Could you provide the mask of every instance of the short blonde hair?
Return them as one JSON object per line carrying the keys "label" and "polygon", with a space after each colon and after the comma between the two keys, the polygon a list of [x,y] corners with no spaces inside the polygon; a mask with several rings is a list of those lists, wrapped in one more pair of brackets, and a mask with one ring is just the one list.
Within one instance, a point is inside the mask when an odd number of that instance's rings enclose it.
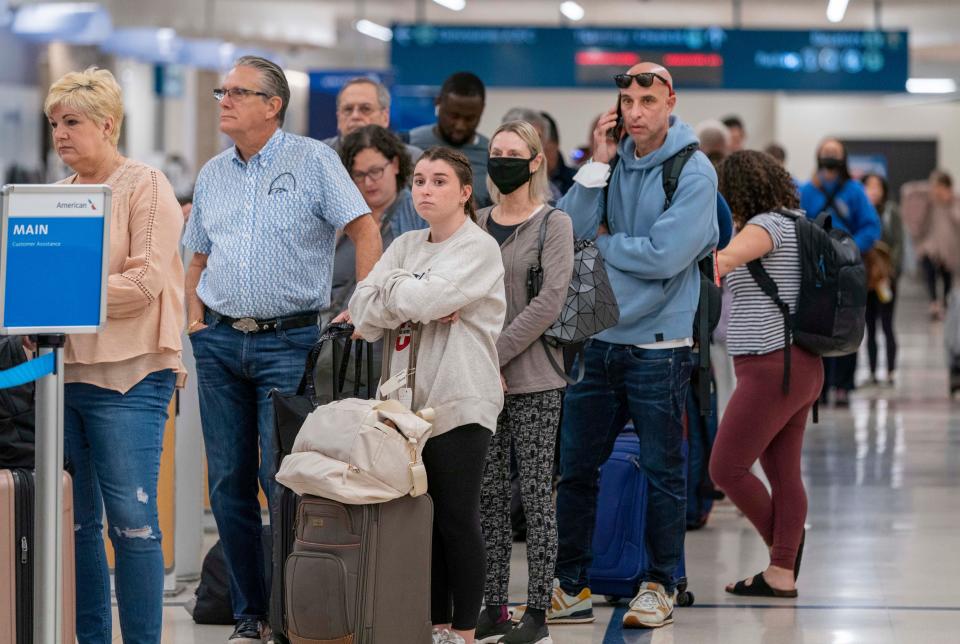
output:
{"label": "short blonde hair", "polygon": [[114,126],[111,136],[111,142],[114,146],[118,145],[123,117],[123,102],[121,88],[110,71],[92,66],[83,71],[68,73],[52,84],[44,103],[44,112],[49,119],[52,111],[58,107],[65,107],[79,112],[100,126],[109,118],[113,120]]}
{"label": "short blonde hair", "polygon": [[[543,147],[540,137],[535,128],[529,122],[518,120],[503,122],[490,138],[490,144],[488,150],[493,147],[493,142],[498,135],[503,132],[511,132],[519,136],[529,149],[532,157],[542,155]],[[528,186],[530,198],[536,201],[547,203],[551,196],[546,158],[543,158],[539,167],[532,175]],[[488,175],[486,182],[489,194],[494,203],[499,203],[502,195]]]}

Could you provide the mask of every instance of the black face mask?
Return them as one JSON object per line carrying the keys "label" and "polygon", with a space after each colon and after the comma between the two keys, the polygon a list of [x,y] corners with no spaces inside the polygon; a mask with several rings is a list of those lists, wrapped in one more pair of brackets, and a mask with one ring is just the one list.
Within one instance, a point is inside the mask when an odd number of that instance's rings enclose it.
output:
{"label": "black face mask", "polygon": [[502,194],[510,194],[529,181],[531,177],[529,165],[533,159],[510,157],[490,157],[487,166],[488,174],[494,184]]}
{"label": "black face mask", "polygon": [[818,170],[838,171],[842,170],[845,164],[842,159],[840,159],[829,157],[818,158]]}

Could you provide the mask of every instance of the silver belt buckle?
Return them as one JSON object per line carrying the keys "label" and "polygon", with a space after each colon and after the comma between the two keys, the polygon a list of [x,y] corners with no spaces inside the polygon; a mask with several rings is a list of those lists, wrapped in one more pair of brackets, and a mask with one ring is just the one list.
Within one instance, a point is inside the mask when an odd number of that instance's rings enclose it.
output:
{"label": "silver belt buckle", "polygon": [[254,318],[243,318],[236,321],[232,324],[232,328],[244,333],[251,333],[259,330],[259,326]]}

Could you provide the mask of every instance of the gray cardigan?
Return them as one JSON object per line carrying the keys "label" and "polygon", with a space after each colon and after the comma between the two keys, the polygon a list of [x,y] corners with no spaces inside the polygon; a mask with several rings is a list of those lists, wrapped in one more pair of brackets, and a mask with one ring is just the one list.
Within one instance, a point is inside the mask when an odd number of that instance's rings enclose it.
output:
{"label": "gray cardigan", "polygon": [[[574,242],[572,222],[567,214],[557,208],[550,216],[542,256],[543,279],[540,294],[528,303],[527,285],[528,269],[536,264],[541,221],[552,206],[545,205],[529,219],[520,225],[501,247],[507,308],[504,328],[497,342],[500,368],[508,388],[508,395],[535,393],[564,387],[566,383],[556,372],[547,358],[546,351],[539,338],[558,319],[566,298],[573,270],[574,256]],[[478,223],[485,230],[493,206],[478,211]],[[558,348],[550,348],[558,364],[563,364],[562,351]]]}

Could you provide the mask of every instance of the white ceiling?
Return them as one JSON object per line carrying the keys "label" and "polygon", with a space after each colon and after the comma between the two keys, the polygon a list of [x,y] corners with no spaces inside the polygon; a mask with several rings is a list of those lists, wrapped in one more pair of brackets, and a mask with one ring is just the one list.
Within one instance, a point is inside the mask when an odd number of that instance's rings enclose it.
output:
{"label": "white ceiling", "polygon": [[[467,0],[466,9],[457,13],[427,0],[156,0],[101,0],[112,12],[117,27],[148,26],[171,27],[184,36],[219,37],[245,43],[267,44],[283,52],[289,62],[301,67],[382,66],[389,64],[389,46],[356,33],[352,28],[353,22],[362,17],[384,24],[421,20],[454,24],[500,24],[555,25],[568,24],[559,12],[560,0]],[[740,26],[762,28],[833,28],[870,29],[879,26],[885,29],[909,29],[913,75],[960,75],[960,0],[882,0],[879,15],[874,0],[851,0],[843,23],[828,23],[825,14],[827,0],[742,0],[739,4]],[[731,0],[579,0],[587,17],[576,25],[638,26],[735,25],[735,2]]]}

